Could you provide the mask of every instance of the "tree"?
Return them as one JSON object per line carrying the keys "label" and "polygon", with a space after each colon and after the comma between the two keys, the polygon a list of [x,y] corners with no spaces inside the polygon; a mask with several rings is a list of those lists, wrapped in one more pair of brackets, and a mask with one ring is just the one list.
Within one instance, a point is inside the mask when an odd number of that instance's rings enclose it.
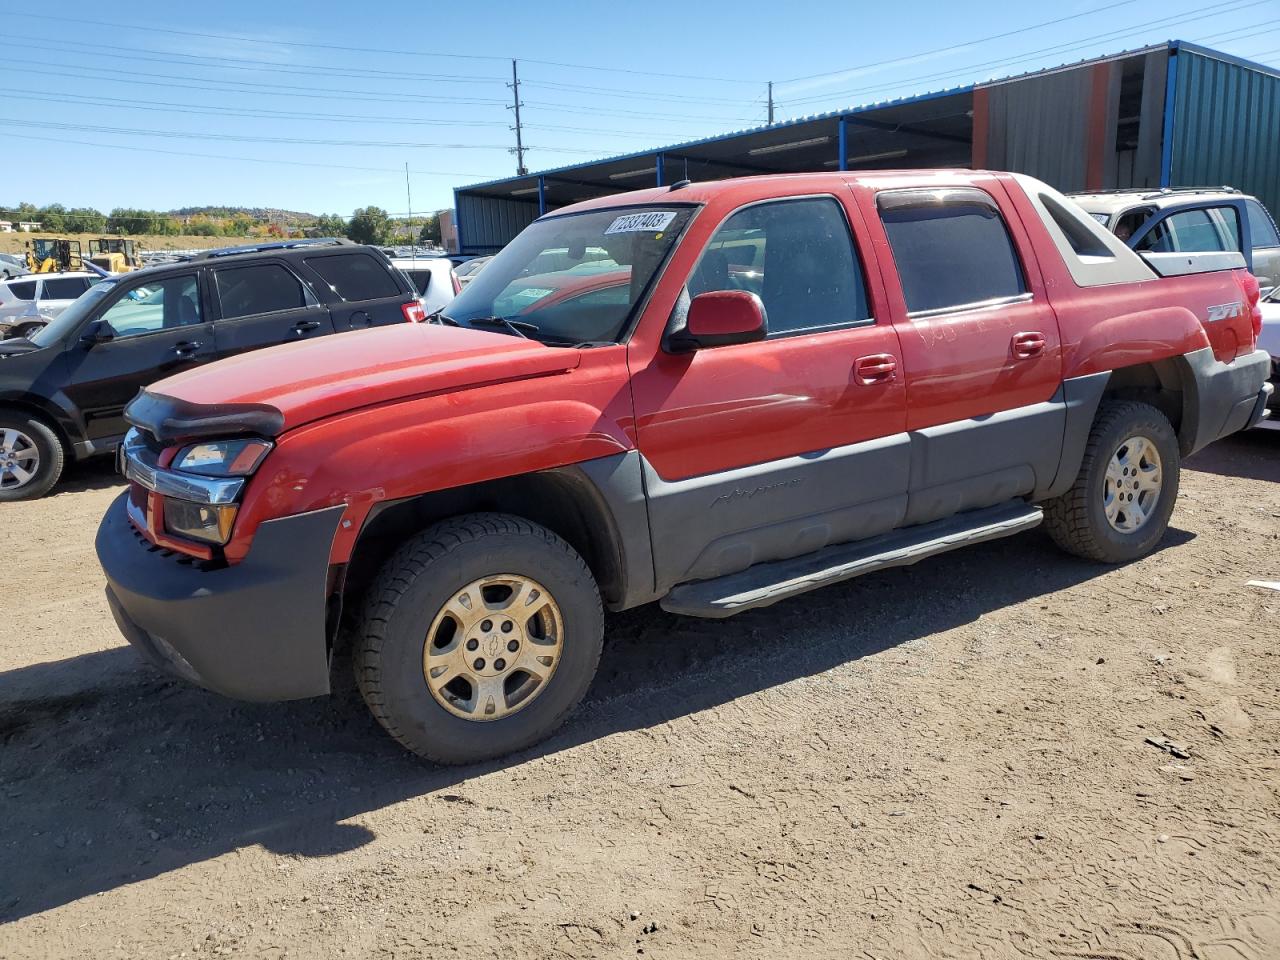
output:
{"label": "tree", "polygon": [[389,215],[384,209],[374,206],[356,209],[346,230],[347,237],[355,242],[376,245],[385,243],[390,231]]}
{"label": "tree", "polygon": [[346,236],[348,231],[348,221],[337,214],[326,214],[318,217],[314,225],[315,230],[319,236],[328,237],[339,237]]}
{"label": "tree", "polygon": [[66,212],[63,218],[65,231],[72,233],[100,233],[104,231],[106,223],[106,217],[98,210],[91,208],[72,208]]}
{"label": "tree", "polygon": [[428,244],[439,244],[441,241],[441,236],[438,215],[433,214],[426,216],[418,237],[419,241]]}

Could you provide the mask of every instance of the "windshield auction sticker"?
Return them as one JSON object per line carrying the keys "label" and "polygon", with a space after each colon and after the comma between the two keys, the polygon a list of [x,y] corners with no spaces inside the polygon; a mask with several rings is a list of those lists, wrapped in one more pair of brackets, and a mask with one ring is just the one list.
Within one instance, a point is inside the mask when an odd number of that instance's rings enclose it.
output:
{"label": "windshield auction sticker", "polygon": [[605,231],[605,235],[633,232],[657,232],[664,231],[676,215],[675,211],[630,214],[618,217]]}

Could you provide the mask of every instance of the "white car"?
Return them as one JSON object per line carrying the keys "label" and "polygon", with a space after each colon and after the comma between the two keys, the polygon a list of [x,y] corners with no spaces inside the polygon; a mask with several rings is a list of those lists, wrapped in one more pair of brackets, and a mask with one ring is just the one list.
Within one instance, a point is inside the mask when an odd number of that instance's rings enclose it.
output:
{"label": "white car", "polygon": [[1270,415],[1257,425],[1258,429],[1280,430],[1280,287],[1276,287],[1262,303],[1263,324],[1257,345],[1261,349],[1267,350],[1272,359],[1272,373],[1271,382],[1275,388],[1268,406]]}
{"label": "white car", "polygon": [[482,256],[465,261],[456,268],[456,272],[459,277],[461,285],[465,287],[480,271],[492,258],[492,256]]}
{"label": "white car", "polygon": [[441,310],[450,303],[461,290],[461,285],[454,271],[452,262],[445,258],[418,257],[414,258],[395,258],[391,260],[392,265],[402,271],[410,280],[428,316]]}
{"label": "white car", "polygon": [[23,336],[46,324],[60,314],[101,278],[90,272],[32,274],[24,277],[0,281],[0,339]]}
{"label": "white car", "polygon": [[0,279],[9,279],[30,274],[24,258],[18,255],[8,254],[0,254]]}

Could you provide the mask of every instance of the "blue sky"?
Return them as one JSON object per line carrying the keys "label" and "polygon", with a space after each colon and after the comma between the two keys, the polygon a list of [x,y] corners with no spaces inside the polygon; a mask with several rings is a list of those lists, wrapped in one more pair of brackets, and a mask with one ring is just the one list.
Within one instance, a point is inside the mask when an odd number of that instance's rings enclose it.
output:
{"label": "blue sky", "polygon": [[408,162],[414,211],[452,205],[452,187],[514,173],[509,58],[519,58],[528,167],[534,171],[753,126],[765,121],[766,82],[773,79],[779,120],[1007,75],[1178,37],[1280,66],[1280,0],[1090,0],[1061,4],[934,0],[900,4],[743,0],[701,0],[672,7],[642,3],[493,2],[469,4],[219,0],[218,4],[65,2],[51,7],[0,0],[5,55],[0,60],[1,204],[62,202],[68,206],[171,208],[202,205],[266,206],[345,214],[372,203],[401,214],[407,209],[404,166]]}

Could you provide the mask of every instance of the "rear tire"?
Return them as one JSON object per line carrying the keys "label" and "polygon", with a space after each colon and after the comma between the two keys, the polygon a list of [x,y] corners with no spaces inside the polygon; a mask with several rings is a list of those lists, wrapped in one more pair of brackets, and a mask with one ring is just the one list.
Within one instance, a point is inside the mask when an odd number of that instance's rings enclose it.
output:
{"label": "rear tire", "polygon": [[42,420],[24,412],[0,411],[0,503],[34,499],[44,496],[56,484],[62,473],[65,459],[65,452],[60,439],[51,427]]}
{"label": "rear tire", "polygon": [[1095,419],[1077,479],[1065,494],[1044,504],[1046,529],[1057,545],[1069,553],[1102,563],[1122,563],[1136,559],[1152,551],[1166,533],[1179,488],[1180,456],[1177,438],[1167,418],[1155,406],[1135,401],[1104,403]]}
{"label": "rear tire", "polygon": [[409,540],[388,560],[367,595],[352,657],[357,684],[373,716],[402,746],[427,759],[445,764],[470,763],[520,750],[549,736],[580,701],[595,675],[602,647],[603,611],[596,583],[583,560],[564,540],[545,528],[516,517],[499,514],[473,514],[440,522]]}

